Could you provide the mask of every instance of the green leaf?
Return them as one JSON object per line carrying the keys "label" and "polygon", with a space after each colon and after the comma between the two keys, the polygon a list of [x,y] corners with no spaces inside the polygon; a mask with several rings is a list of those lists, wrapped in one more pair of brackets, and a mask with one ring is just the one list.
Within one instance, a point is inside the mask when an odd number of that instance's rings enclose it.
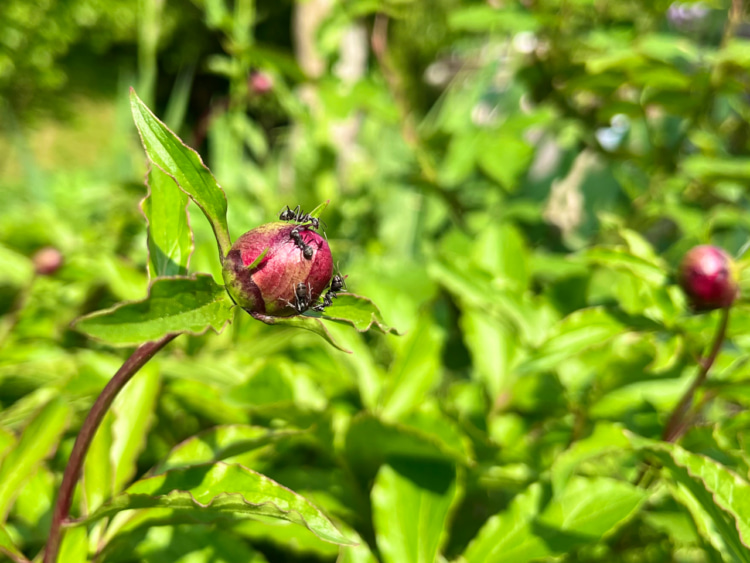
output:
{"label": "green leaf", "polygon": [[455,462],[469,466],[473,462],[465,450],[446,440],[442,436],[402,424],[384,422],[368,414],[363,414],[353,419],[346,435],[345,448],[346,454],[353,469],[367,478],[372,478],[381,464],[400,459],[411,459],[438,463],[443,462]]}
{"label": "green leaf", "polygon": [[101,560],[105,563],[129,563],[136,560],[141,563],[189,562],[194,563],[266,563],[266,559],[240,538],[221,529],[195,525],[180,525],[178,526],[156,526],[137,530],[117,536],[104,549]]}
{"label": "green leaf", "polygon": [[[710,458],[690,452],[674,444],[649,440],[626,433],[634,447],[647,451],[656,456],[667,469],[684,494],[692,496],[696,503],[711,520],[711,526],[721,537],[721,541],[712,541],[719,551],[730,552],[739,561],[750,561],[750,483],[718,462]],[[697,511],[688,503],[688,507],[695,516]]]}
{"label": "green leaf", "polygon": [[600,265],[607,268],[615,269],[622,269],[628,271],[638,278],[642,279],[652,285],[659,286],[663,285],[667,279],[666,273],[667,269],[662,265],[655,264],[641,257],[635,255],[624,249],[601,247],[595,247],[582,253],[582,258],[587,262]]}
{"label": "green leaf", "polygon": [[554,367],[562,360],[578,354],[590,348],[601,346],[614,337],[627,331],[627,327],[609,311],[602,307],[591,307],[576,311],[558,323],[554,330],[552,335],[530,359],[519,367],[520,371],[525,372],[546,370]]}
{"label": "green leaf", "polygon": [[467,304],[462,309],[460,324],[465,342],[471,354],[473,364],[472,377],[480,381],[485,385],[490,396],[496,397],[503,391],[509,389],[512,383],[512,368],[518,349],[518,339],[517,332],[499,321],[485,310]]}
{"label": "green leaf", "polygon": [[203,517],[242,516],[263,516],[286,520],[305,526],[323,540],[343,545],[352,545],[351,541],[344,537],[322,513],[306,499],[266,477],[239,465],[220,463],[203,465],[169,471],[157,476],[146,478],[136,482],[82,522],[90,522],[119,513],[124,510],[151,508],[168,508],[178,513],[182,511],[201,511]]}
{"label": "green leaf", "polygon": [[148,244],[149,256],[148,269],[150,278],[186,275],[193,248],[193,236],[189,225],[187,212],[188,196],[175,183],[171,177],[155,166],[150,166],[146,182],[148,193],[141,203],[141,208],[148,224]]}
{"label": "green leaf", "polygon": [[28,283],[34,274],[34,266],[31,260],[27,257],[0,244],[0,285],[22,286]]}
{"label": "green leaf", "polygon": [[406,341],[397,355],[390,376],[391,385],[381,413],[384,420],[396,420],[423,403],[426,395],[435,384],[440,375],[440,353],[442,349],[442,335],[438,328],[433,322],[432,317],[422,316],[415,330],[411,331]]}
{"label": "green leaf", "polygon": [[112,443],[110,457],[112,463],[114,492],[118,492],[136,475],[138,457],[145,444],[154,415],[160,388],[160,378],[157,370],[152,363],[143,368],[139,374],[129,382],[116,398],[110,410],[115,414],[112,426]]}
{"label": "green leaf", "polygon": [[448,516],[453,505],[458,499],[458,492],[456,470],[451,464],[411,461],[396,461],[381,467],[372,490],[373,519],[377,543],[385,563],[434,563],[447,533]]}
{"label": "green leaf", "polygon": [[199,155],[187,146],[153,114],[131,89],[130,97],[133,117],[149,160],[174,179],[179,186],[202,210],[211,224],[219,249],[222,260],[232,246],[226,217],[227,211],[227,201],[224,193],[209,170],[203,163]]}
{"label": "green leaf", "polygon": [[374,328],[385,334],[399,334],[396,330],[387,326],[384,322],[377,306],[368,298],[349,293],[339,293],[330,307],[326,308],[322,314],[311,310],[306,311],[304,315],[313,318],[322,318],[326,320],[349,324],[362,333]]}
{"label": "green leaf", "polygon": [[328,200],[324,202],[315,207],[309,214],[312,217],[319,218],[325,210],[330,202],[330,200]]}
{"label": "green leaf", "polygon": [[27,559],[15,545],[10,536],[2,525],[0,525],[0,554],[4,554],[15,562],[22,563],[28,563]]}
{"label": "green leaf", "polygon": [[620,426],[606,422],[598,422],[590,436],[576,442],[556,458],[552,466],[551,477],[553,488],[556,492],[562,491],[573,473],[579,465],[588,460],[610,453],[628,449],[629,443]]}
{"label": "green leaf", "polygon": [[85,527],[77,527],[75,528],[65,528],[63,531],[63,536],[57,560],[61,562],[70,563],[86,563],[89,561],[88,554],[88,542],[87,531]]}
{"label": "green leaf", "polygon": [[110,410],[105,416],[98,428],[84,460],[82,484],[84,493],[85,513],[90,513],[97,509],[107,500],[113,496],[114,492],[112,469],[112,463],[110,459],[110,454],[112,443],[112,426],[114,415]]}
{"label": "green leaf", "polygon": [[298,315],[290,317],[276,317],[255,313],[250,313],[254,318],[263,322],[269,325],[276,325],[284,327],[289,327],[305,329],[317,334],[323,338],[330,344],[342,352],[351,353],[351,351],[343,347],[333,336],[319,317],[303,315]]}
{"label": "green leaf", "polygon": [[97,312],[74,321],[74,328],[88,335],[113,345],[130,346],[158,339],[168,334],[190,333],[195,335],[202,334],[210,328],[219,333],[232,317],[231,310],[233,306],[223,287],[216,284],[210,275],[198,274],[192,277],[157,278],[150,287],[149,296],[142,301],[120,304],[108,310]]}
{"label": "green leaf", "polygon": [[270,325],[286,326],[305,329],[313,332],[321,336],[336,348],[347,353],[351,353],[351,351],[343,347],[330,332],[323,321],[351,325],[359,332],[366,332],[374,328],[385,334],[399,334],[396,330],[388,327],[383,321],[379,310],[371,300],[354,294],[344,293],[338,295],[332,306],[328,307],[323,314],[309,309],[304,314],[290,317],[274,317],[257,313],[250,313],[254,318]]}
{"label": "green leaf", "polygon": [[603,537],[613,532],[635,514],[648,493],[630,484],[605,478],[588,478],[576,477],[569,481],[564,491],[550,501],[544,509],[540,511],[541,489],[536,483],[511,503],[509,509],[489,519],[469,546],[464,554],[467,563],[523,563],[537,559],[557,556],[568,552],[577,546],[600,541]]}
{"label": "green leaf", "polygon": [[302,434],[300,430],[271,430],[261,427],[245,425],[226,425],[212,428],[194,436],[177,445],[159,465],[155,472],[162,473],[167,470],[205,463],[219,461],[248,452],[285,438]]}
{"label": "green leaf", "polygon": [[469,545],[463,556],[467,563],[480,563],[504,560],[502,555],[503,551],[526,540],[530,535],[530,524],[539,513],[543,491],[540,483],[534,483],[514,498],[506,510],[490,518]]}
{"label": "green leaf", "polygon": [[480,137],[479,145],[476,150],[480,168],[507,191],[512,193],[516,191],[519,185],[520,176],[524,173],[531,163],[535,151],[520,137],[507,133],[495,134],[486,134]]}
{"label": "green leaf", "polygon": [[54,399],[36,416],[24,431],[17,445],[5,458],[0,469],[0,522],[4,522],[13,500],[24,483],[33,476],[36,467],[55,450],[60,439],[66,428],[70,409],[61,399]]}

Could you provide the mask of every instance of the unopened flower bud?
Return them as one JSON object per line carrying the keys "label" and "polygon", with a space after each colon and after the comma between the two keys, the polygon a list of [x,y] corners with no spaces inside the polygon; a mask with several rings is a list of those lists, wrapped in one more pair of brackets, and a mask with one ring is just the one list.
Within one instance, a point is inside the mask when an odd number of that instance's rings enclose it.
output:
{"label": "unopened flower bud", "polygon": [[36,273],[40,275],[46,276],[54,274],[63,264],[64,261],[62,253],[57,249],[53,247],[44,247],[36,252],[32,258]]}
{"label": "unopened flower bud", "polygon": [[[264,315],[282,317],[298,314],[307,308],[306,303],[314,304],[331,281],[333,265],[330,249],[325,239],[313,230],[293,223],[275,222],[263,225],[246,233],[237,239],[226,256],[223,266],[223,275],[227,290],[237,304],[249,312]],[[258,259],[267,248],[266,254],[259,260]]]}
{"label": "unopened flower bud", "polygon": [[274,88],[273,80],[270,75],[260,71],[252,71],[248,80],[248,84],[250,92],[257,95],[263,95],[268,93]]}
{"label": "unopened flower bud", "polygon": [[692,248],[684,257],[679,268],[679,281],[680,285],[687,295],[691,307],[697,311],[707,311],[730,306],[739,295],[738,274],[734,263],[730,256],[720,248],[708,245],[703,245]]}

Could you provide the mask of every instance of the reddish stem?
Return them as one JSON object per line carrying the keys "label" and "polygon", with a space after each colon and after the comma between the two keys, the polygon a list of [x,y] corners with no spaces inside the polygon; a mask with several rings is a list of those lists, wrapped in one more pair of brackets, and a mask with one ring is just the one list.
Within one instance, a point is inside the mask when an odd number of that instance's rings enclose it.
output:
{"label": "reddish stem", "polygon": [[67,521],[72,502],[73,495],[83,464],[87,452],[97,430],[114,399],[127,383],[156,353],[178,335],[170,334],[156,341],[144,344],[137,348],[116,373],[98,396],[85,420],[77,437],[64,473],[53,515],[51,526],[44,558],[44,563],[56,563],[61,540],[61,527]]}
{"label": "reddish stem", "polygon": [[[715,362],[725,338],[729,319],[730,307],[722,309],[722,316],[716,331],[709,355],[698,360],[700,369],[696,377],[673,410],[668,422],[664,429],[661,439],[666,442],[676,442],[690,427],[692,419],[688,416],[693,400],[696,391],[705,381],[711,368]],[[651,467],[647,465],[642,468],[634,483],[641,486],[646,483],[645,479]]]}
{"label": "reddish stem", "polygon": [[695,379],[674,409],[662,435],[662,440],[668,442],[675,442],[688,430],[690,425],[686,416],[691,406],[695,392],[704,382],[719,353],[725,337],[728,323],[730,307],[722,309],[722,314],[709,355],[699,361],[700,369]]}

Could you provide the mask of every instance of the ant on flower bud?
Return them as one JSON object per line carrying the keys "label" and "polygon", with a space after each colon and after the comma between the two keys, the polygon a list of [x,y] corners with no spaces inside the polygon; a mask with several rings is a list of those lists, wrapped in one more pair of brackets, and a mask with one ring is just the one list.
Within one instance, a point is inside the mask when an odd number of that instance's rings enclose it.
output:
{"label": "ant on flower bud", "polygon": [[290,237],[295,243],[298,248],[303,251],[303,256],[308,260],[312,259],[313,255],[313,249],[308,245],[304,241],[301,236],[298,228],[294,228],[290,233]]}
{"label": "ant on flower bud", "polygon": [[317,218],[305,213],[304,212],[299,205],[291,210],[287,204],[286,209],[283,209],[278,218],[282,221],[291,221],[302,224],[301,226],[307,228],[311,227],[316,230],[320,227],[321,220]]}
{"label": "ant on flower bud", "polygon": [[318,303],[311,308],[316,311],[321,312],[327,307],[331,306],[334,298],[336,298],[338,292],[345,288],[345,276],[341,276],[340,274],[335,274],[332,279],[328,290],[324,296],[322,303]]}

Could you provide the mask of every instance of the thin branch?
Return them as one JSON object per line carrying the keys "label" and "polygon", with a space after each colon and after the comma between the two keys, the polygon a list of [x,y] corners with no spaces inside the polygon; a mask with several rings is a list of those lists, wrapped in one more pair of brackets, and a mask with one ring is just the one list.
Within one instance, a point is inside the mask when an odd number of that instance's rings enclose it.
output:
{"label": "thin branch", "polygon": [[[686,433],[696,419],[690,413],[695,393],[705,381],[711,368],[718,356],[725,338],[731,307],[727,307],[722,310],[722,315],[716,330],[713,343],[707,357],[698,359],[699,371],[692,383],[673,410],[668,422],[663,431],[661,439],[666,442],[675,442]],[[651,465],[646,465],[640,471],[634,482],[636,485],[647,486],[652,479],[644,480],[650,473]]]}
{"label": "thin branch", "polygon": [[64,473],[56,503],[44,558],[44,563],[56,563],[61,540],[61,527],[67,522],[72,502],[74,490],[80,474],[86,454],[97,430],[110,406],[115,398],[128,382],[156,353],[177,336],[177,334],[170,334],[156,341],[144,344],[137,348],[110,380],[94,403],[77,437]]}
{"label": "thin branch", "polygon": [[700,369],[695,379],[674,409],[662,435],[662,440],[668,442],[675,442],[689,429],[690,425],[686,416],[692,404],[695,392],[704,382],[719,353],[725,338],[729,318],[730,306],[722,309],[722,316],[716,331],[713,344],[708,356],[700,361]]}

